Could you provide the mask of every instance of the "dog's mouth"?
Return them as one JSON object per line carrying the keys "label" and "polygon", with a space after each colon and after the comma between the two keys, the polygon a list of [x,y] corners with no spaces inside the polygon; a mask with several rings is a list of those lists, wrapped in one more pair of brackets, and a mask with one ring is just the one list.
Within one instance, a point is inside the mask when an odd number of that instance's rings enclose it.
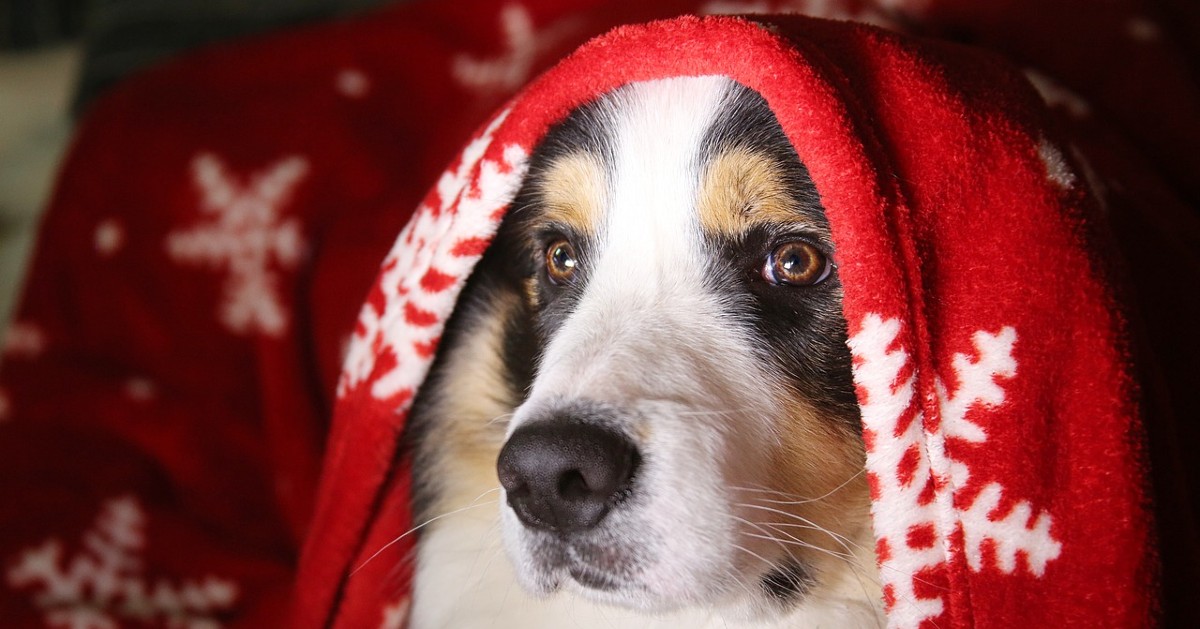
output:
{"label": "dog's mouth", "polygon": [[621,584],[615,580],[609,575],[594,570],[589,567],[582,565],[578,565],[570,568],[569,573],[576,582],[585,587],[602,591],[611,591],[619,589]]}
{"label": "dog's mouth", "polygon": [[804,598],[815,583],[814,572],[794,556],[758,538],[752,512],[736,514],[718,473],[707,458],[695,455],[702,447],[638,440],[630,435],[638,413],[595,403],[552,406],[555,411],[537,415],[512,431],[498,458],[497,471],[505,493],[504,528],[510,552],[524,583],[532,592],[548,595],[564,588],[599,602],[663,612],[695,605],[711,605],[785,608]]}
{"label": "dog's mouth", "polygon": [[638,566],[637,558],[616,543],[600,543],[578,540],[563,541],[563,552],[558,554],[559,569],[564,569],[578,584],[587,588],[608,592],[613,592],[629,588],[637,582]]}
{"label": "dog's mouth", "polygon": [[521,563],[527,567],[529,580],[535,585],[534,590],[546,595],[563,588],[575,590],[588,597],[619,603],[634,596],[644,596],[647,590],[642,582],[645,559],[623,545],[611,535],[601,531],[566,534],[542,532],[521,528],[518,535],[524,540]]}
{"label": "dog's mouth", "polygon": [[[541,538],[527,551],[524,563],[529,567],[541,593],[547,595],[564,588],[599,602],[664,612],[698,603],[694,598],[664,587],[664,581],[672,579],[685,580],[683,575],[663,575],[654,558],[627,549],[613,536],[597,534],[591,536],[607,538],[603,541],[584,541],[577,538],[533,533],[532,537]],[[706,588],[696,588],[694,584],[682,589],[706,591],[704,598],[709,604],[730,609],[741,615],[758,616],[770,610],[783,611],[801,603],[816,584],[816,578],[810,567],[795,558],[786,556],[774,559],[774,563],[739,569],[730,565],[723,579],[716,579]]]}
{"label": "dog's mouth", "polygon": [[[802,599],[815,584],[815,579],[809,568],[793,558],[788,558],[769,568],[758,579],[759,588],[766,598],[780,604],[787,604]],[[642,589],[637,587],[636,571],[631,565],[611,570],[595,566],[582,559],[566,559],[562,567],[575,583],[585,588],[613,594],[623,590]]]}

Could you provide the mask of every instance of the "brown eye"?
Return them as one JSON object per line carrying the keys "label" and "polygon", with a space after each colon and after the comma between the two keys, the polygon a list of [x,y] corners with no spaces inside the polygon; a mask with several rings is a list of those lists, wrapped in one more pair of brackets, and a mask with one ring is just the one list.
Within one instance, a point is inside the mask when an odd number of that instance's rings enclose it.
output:
{"label": "brown eye", "polygon": [[556,284],[566,284],[572,280],[577,270],[577,261],[576,254],[571,244],[564,238],[551,243],[545,253],[545,266],[550,280]]}
{"label": "brown eye", "polygon": [[831,272],[832,266],[826,257],[817,247],[802,241],[792,241],[780,245],[774,249],[768,257],[762,270],[763,279],[773,284],[801,286],[814,285],[826,279]]}

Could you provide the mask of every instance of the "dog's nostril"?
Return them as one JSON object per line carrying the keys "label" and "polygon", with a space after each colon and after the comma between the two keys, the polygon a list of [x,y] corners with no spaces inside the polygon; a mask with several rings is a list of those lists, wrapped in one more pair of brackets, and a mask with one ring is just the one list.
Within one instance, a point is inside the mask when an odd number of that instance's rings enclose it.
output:
{"label": "dog's nostril", "polygon": [[573,500],[584,499],[590,496],[591,492],[587,483],[582,473],[578,470],[569,470],[560,477],[559,481],[558,492],[561,497],[568,500]]}
{"label": "dog's nostril", "polygon": [[639,459],[635,446],[623,435],[601,427],[568,420],[540,422],[524,426],[515,431],[503,448],[497,462],[497,470],[509,504],[522,522],[529,527],[558,532],[573,532],[588,529],[599,523],[618,500],[630,483]]}

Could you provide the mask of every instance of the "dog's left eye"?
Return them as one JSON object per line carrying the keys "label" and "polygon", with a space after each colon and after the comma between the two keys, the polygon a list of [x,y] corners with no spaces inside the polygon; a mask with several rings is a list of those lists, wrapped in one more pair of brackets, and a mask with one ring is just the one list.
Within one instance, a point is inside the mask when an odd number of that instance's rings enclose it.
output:
{"label": "dog's left eye", "polygon": [[832,266],[825,254],[812,244],[802,241],[790,241],[777,246],[768,256],[762,269],[762,277],[771,284],[780,285],[805,286],[817,284],[827,278],[831,274]]}
{"label": "dog's left eye", "polygon": [[545,251],[545,265],[549,279],[554,283],[560,285],[568,283],[574,278],[578,267],[576,253],[570,242],[564,239],[560,239],[551,243]]}

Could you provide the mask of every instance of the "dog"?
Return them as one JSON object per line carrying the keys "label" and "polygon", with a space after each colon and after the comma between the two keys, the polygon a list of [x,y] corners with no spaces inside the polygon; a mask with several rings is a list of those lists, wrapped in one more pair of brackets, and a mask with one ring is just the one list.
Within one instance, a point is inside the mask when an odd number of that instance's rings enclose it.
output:
{"label": "dog", "polygon": [[420,524],[411,622],[413,627],[538,627],[875,626],[884,623],[870,527],[862,435],[841,308],[841,288],[830,229],[808,173],[761,95],[726,78],[707,75],[628,84],[578,108],[551,129],[531,156],[529,171],[493,242],[464,289],[429,377],[417,398],[403,441],[414,467],[413,520]]}

